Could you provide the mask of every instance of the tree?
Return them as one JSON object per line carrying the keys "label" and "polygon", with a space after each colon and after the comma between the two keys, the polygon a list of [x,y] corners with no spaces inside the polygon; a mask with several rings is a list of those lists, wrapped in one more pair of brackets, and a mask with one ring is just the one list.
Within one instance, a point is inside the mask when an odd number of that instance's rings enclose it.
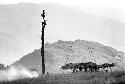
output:
{"label": "tree", "polygon": [[41,45],[42,43],[41,50],[42,62],[42,73],[45,74],[45,64],[44,51],[44,31],[45,27],[47,24],[46,25],[45,14],[45,10],[43,10],[43,14],[42,12],[41,16],[43,20],[42,23],[42,31],[41,31],[42,33],[41,38],[42,42]]}

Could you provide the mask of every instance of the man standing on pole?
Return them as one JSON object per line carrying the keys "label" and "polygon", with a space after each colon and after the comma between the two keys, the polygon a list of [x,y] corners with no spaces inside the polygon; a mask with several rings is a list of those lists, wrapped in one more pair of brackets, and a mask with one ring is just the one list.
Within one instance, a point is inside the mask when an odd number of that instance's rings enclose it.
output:
{"label": "man standing on pole", "polygon": [[44,51],[44,30],[46,25],[45,14],[45,10],[43,10],[43,14],[42,12],[41,16],[43,20],[42,23],[42,29],[41,33],[42,31],[41,39],[42,43],[40,44],[42,44],[41,49],[42,63],[42,74],[45,74],[45,64]]}

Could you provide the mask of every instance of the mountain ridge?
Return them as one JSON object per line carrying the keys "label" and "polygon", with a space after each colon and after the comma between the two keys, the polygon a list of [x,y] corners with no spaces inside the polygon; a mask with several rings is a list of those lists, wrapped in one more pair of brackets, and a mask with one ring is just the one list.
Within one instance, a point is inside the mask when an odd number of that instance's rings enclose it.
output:
{"label": "mountain ridge", "polygon": [[[97,64],[108,63],[117,63],[118,65],[115,69],[123,70],[124,68],[124,62],[123,57],[124,59],[124,53],[108,46],[108,47],[96,42],[81,40],[69,41],[65,41],[59,40],[59,41],[52,43],[46,43],[45,46],[45,55],[46,71],[52,73],[60,73],[65,71],[60,71],[60,67],[64,65],[65,63],[69,63],[86,62],[91,61],[97,63]],[[37,49],[33,52],[28,54],[23,57],[19,60],[12,64],[16,65],[20,65],[20,64],[28,68],[28,69],[33,68],[35,68],[39,73],[40,75],[41,71],[41,60],[42,62],[41,58],[40,49]]]}

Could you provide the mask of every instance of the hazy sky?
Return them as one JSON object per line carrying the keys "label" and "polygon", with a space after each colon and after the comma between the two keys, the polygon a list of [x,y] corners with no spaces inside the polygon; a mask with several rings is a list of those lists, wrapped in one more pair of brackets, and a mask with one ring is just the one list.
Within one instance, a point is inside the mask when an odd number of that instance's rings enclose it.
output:
{"label": "hazy sky", "polygon": [[[92,13],[96,15],[107,16],[105,17],[113,18],[125,23],[125,16],[124,18],[125,12],[125,1],[123,0],[0,0],[0,4],[14,4],[18,3],[23,2],[38,3],[36,4],[47,2],[52,3],[56,3],[69,6],[77,9],[82,10],[85,12]],[[109,9],[110,8],[112,9]]]}
{"label": "hazy sky", "polygon": [[120,10],[125,10],[125,1],[123,0],[0,0],[0,3],[7,4],[13,4],[21,2],[28,2],[35,3],[50,2],[57,3],[65,5],[72,5],[87,6],[104,6],[113,8],[122,9]]}

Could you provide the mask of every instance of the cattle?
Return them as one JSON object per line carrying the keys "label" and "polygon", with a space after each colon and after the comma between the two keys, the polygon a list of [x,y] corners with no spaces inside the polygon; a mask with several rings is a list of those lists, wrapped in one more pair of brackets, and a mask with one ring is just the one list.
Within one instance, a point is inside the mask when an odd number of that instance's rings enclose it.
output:
{"label": "cattle", "polygon": [[64,70],[70,69],[74,71],[72,72],[77,72],[78,69],[80,72],[84,70],[85,72],[90,71],[91,72],[95,71],[99,71],[100,68],[104,68],[103,69],[110,67],[110,68],[116,66],[116,64],[114,63],[108,64],[110,63],[105,63],[100,65],[96,65],[98,64],[91,62],[82,63],[84,62],[80,63],[70,63],[63,65],[65,66],[60,67]]}
{"label": "cattle", "polygon": [[110,68],[116,66],[116,64],[114,63],[113,63],[109,64],[109,66]]}
{"label": "cattle", "polygon": [[97,70],[98,72],[100,68],[104,68],[103,67],[102,65],[97,65]]}
{"label": "cattle", "polygon": [[76,69],[78,69],[79,65],[78,67],[79,63],[69,63],[63,66],[62,67],[63,70],[72,69],[74,73],[75,71],[76,73]]}
{"label": "cattle", "polygon": [[85,63],[81,62],[83,63],[78,63],[77,68],[78,68],[80,72],[84,69],[84,71],[87,71],[88,68]]}
{"label": "cattle", "polygon": [[94,72],[92,71],[97,71],[97,64],[92,62],[86,62],[88,63],[84,63],[87,69],[89,69],[89,71]]}
{"label": "cattle", "polygon": [[62,67],[63,70],[71,69],[69,68],[71,67],[73,63],[69,63],[63,66]]}
{"label": "cattle", "polygon": [[103,69],[104,69],[109,67],[109,63],[106,63],[102,64]]}
{"label": "cattle", "polygon": [[92,62],[88,62],[86,63],[69,63],[64,66],[62,66],[62,69],[65,70],[69,69],[73,69],[73,72],[76,72],[77,68],[80,72],[81,70],[82,72],[83,68],[86,73],[88,70],[92,72],[92,71],[96,71],[97,69],[97,64]]}
{"label": "cattle", "polygon": [[101,65],[103,66],[103,68],[113,67],[117,65],[114,63],[108,64],[110,63],[105,63]]}
{"label": "cattle", "polygon": [[105,63],[103,64],[102,65],[103,69],[106,71],[108,71],[104,69],[106,68],[110,68],[110,70],[112,66],[113,67],[117,65],[114,63],[108,64],[110,63]]}

